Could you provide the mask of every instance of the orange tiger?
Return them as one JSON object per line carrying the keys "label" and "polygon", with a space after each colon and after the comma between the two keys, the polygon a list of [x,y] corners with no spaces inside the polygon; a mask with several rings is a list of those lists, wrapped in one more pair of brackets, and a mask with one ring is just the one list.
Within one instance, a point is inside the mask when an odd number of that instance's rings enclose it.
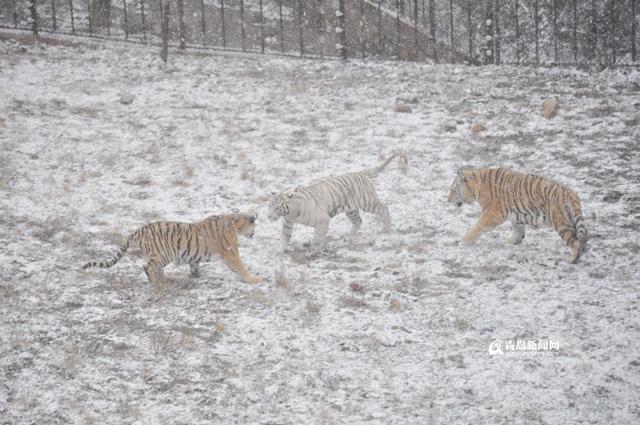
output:
{"label": "orange tiger", "polygon": [[459,207],[464,203],[471,204],[476,202],[482,207],[482,213],[476,224],[466,233],[463,240],[466,245],[474,244],[482,232],[486,232],[507,221],[511,221],[513,232],[508,242],[518,244],[524,239],[526,226],[536,229],[545,226],[550,226],[559,233],[561,237],[572,250],[572,254],[568,261],[576,264],[586,247],[587,231],[584,225],[580,200],[575,192],[563,185],[539,176],[525,174],[502,168],[493,169],[460,169],[450,188],[448,200]]}
{"label": "orange tiger", "polygon": [[170,222],[155,222],[144,226],[135,231],[123,242],[113,258],[103,262],[90,262],[82,266],[82,270],[95,266],[105,268],[110,267],[117,263],[126,251],[132,242],[139,247],[147,260],[144,270],[150,282],[154,284],[160,283],[164,277],[163,268],[173,261],[176,265],[187,262],[190,266],[191,276],[198,276],[198,266],[199,262],[208,260],[217,255],[221,256],[227,266],[235,272],[247,283],[257,283],[262,279],[249,273],[240,259],[238,248],[237,234],[254,237],[256,216],[247,214],[228,214],[226,215],[212,215],[199,222],[192,223]]}

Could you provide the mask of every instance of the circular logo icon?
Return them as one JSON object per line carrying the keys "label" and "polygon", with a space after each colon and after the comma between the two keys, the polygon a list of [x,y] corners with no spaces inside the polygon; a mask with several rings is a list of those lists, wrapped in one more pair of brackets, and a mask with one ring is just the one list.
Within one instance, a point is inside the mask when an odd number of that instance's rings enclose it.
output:
{"label": "circular logo icon", "polygon": [[498,354],[503,355],[504,353],[502,350],[502,340],[495,340],[493,341],[492,341],[489,347],[488,351],[490,355],[494,355]]}

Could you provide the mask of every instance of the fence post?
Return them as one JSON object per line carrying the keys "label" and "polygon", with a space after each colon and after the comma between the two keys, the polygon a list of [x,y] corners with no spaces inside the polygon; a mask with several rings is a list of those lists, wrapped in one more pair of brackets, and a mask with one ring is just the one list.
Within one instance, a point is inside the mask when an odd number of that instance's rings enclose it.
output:
{"label": "fence post", "polygon": [[534,0],[534,15],[535,37],[535,60],[537,66],[539,63],[539,25],[538,4],[538,0]]}
{"label": "fence post", "polygon": [[515,0],[515,19],[516,41],[516,63],[519,64],[520,62],[521,38],[520,34],[519,15],[519,7],[518,9],[519,0]]}
{"label": "fence post", "polygon": [[245,30],[244,9],[244,0],[240,0],[240,13],[241,35],[241,47],[243,52],[246,51],[246,35]]}
{"label": "fence post", "polygon": [[223,48],[226,48],[226,34],[225,21],[225,17],[224,0],[220,0],[221,12],[221,28],[222,36]]}
{"label": "fence post", "polygon": [[303,22],[304,16],[304,0],[298,0],[298,17],[299,37],[300,57],[304,57],[304,44],[303,31],[304,27]]}
{"label": "fence post", "polygon": [[557,38],[558,40],[557,23],[558,18],[557,5],[557,0],[553,0],[553,5],[552,3],[553,11],[553,34],[554,56],[554,63],[556,63],[557,65],[558,59],[558,45]]}
{"label": "fence post", "polygon": [[430,29],[432,41],[432,55],[434,63],[438,63],[437,47],[436,36],[436,26],[435,7],[434,0],[429,0],[429,5],[430,25]]}
{"label": "fence post", "polygon": [[418,0],[414,0],[414,11],[413,15],[414,21],[414,60],[418,60],[419,55],[418,54],[419,38],[418,33],[419,35],[418,28],[418,18],[419,20],[418,11]]}
{"label": "fence post", "polygon": [[128,20],[127,11],[126,0],[122,0],[123,4],[123,11],[124,23],[123,21],[124,29],[125,41],[128,41]]}
{"label": "fence post", "polygon": [[338,0],[339,9],[337,13],[338,17],[338,26],[335,31],[339,34],[339,54],[342,60],[347,60],[347,51],[346,28],[345,3],[345,0]]}
{"label": "fence post", "polygon": [[263,4],[263,0],[259,0],[259,17],[260,23],[261,43],[261,53],[265,53],[265,44],[264,25]]}
{"label": "fence post", "polygon": [[74,12],[73,1],[73,0],[69,0],[70,15],[71,25],[71,33],[74,34],[75,34]]}
{"label": "fence post", "polygon": [[178,17],[179,31],[179,48],[183,51],[186,47],[186,32],[184,20],[184,0],[177,0]]}
{"label": "fence post", "polygon": [[615,4],[616,6],[615,0],[611,0],[610,7],[611,8],[610,29],[611,33],[610,36],[612,51],[612,63],[615,64],[616,62],[617,51],[616,40],[616,24],[617,22],[615,10],[616,9]]}
{"label": "fence post", "polygon": [[203,40],[203,45],[206,44],[206,28],[205,9],[204,0],[200,0],[201,18],[201,28]]}
{"label": "fence post", "polygon": [[169,24],[170,0],[166,0],[161,0],[161,6],[163,1],[164,1],[164,5],[161,9],[161,38],[162,36],[161,58],[164,63],[167,63],[168,55]]}
{"label": "fence post", "polygon": [[377,23],[378,45],[378,53],[381,57],[384,51],[384,45],[382,29],[382,22],[381,1],[383,0],[378,0],[377,3],[377,15],[378,19]]}
{"label": "fence post", "polygon": [[51,0],[52,18],[53,30],[54,32],[57,31],[57,20],[56,13],[55,0]]}
{"label": "fence post", "polygon": [[572,21],[573,29],[573,45],[574,61],[577,65],[578,60],[577,57],[578,52],[577,37],[577,15],[576,4],[577,0],[573,0],[572,4],[573,12],[573,23]]}
{"label": "fence post", "polygon": [[493,13],[494,19],[494,35],[495,37],[494,44],[495,54],[494,52],[495,63],[500,66],[501,62],[501,39],[500,16],[499,18],[500,10],[500,0],[494,0],[494,9]]}
{"label": "fence post", "polygon": [[358,27],[360,32],[362,56],[363,61],[366,57],[366,28],[364,13],[364,0],[359,0],[360,12],[360,18]]}
{"label": "fence post", "polygon": [[473,0],[467,0],[466,4],[467,8],[467,18],[468,40],[468,48],[469,60],[470,64],[474,62],[473,45],[473,36],[472,17],[472,13],[471,6]]}
{"label": "fence post", "polygon": [[283,21],[282,0],[278,0],[279,14],[279,20],[280,46],[281,54],[284,54],[284,40]]}
{"label": "fence post", "polygon": [[450,42],[452,51],[455,51],[454,29],[453,22],[454,24],[453,11],[453,0],[449,0],[449,10],[450,38]]}
{"label": "fence post", "polygon": [[38,25],[37,4],[37,0],[30,0],[29,10],[30,12],[32,22],[31,23],[32,31],[35,38],[39,37],[38,36]]}
{"label": "fence post", "polygon": [[395,50],[395,54],[398,59],[400,59],[400,4],[399,0],[395,0],[396,12],[396,37]]}
{"label": "fence post", "polygon": [[107,6],[108,7],[107,14],[107,35],[110,36],[111,34],[112,17],[111,14],[111,3],[110,0]]}
{"label": "fence post", "polygon": [[12,14],[13,20],[14,28],[17,28],[18,24],[18,16],[17,9],[16,0],[12,0],[13,10]]}
{"label": "fence post", "polygon": [[143,36],[143,41],[146,45],[147,40],[146,33],[146,21],[145,17],[144,0],[139,0],[140,2],[141,16],[141,20]]}
{"label": "fence post", "polygon": [[636,48],[636,0],[632,0],[632,62],[636,62],[637,53]]}
{"label": "fence post", "polygon": [[92,12],[93,14],[92,7],[92,2],[91,0],[87,0],[87,8],[88,12],[87,19],[88,17],[89,34],[92,35],[93,35],[93,27]]}
{"label": "fence post", "polygon": [[597,40],[598,36],[597,25],[597,17],[596,0],[592,0],[591,16],[592,18],[592,26],[591,49],[592,55],[591,59],[595,59],[597,52]]}

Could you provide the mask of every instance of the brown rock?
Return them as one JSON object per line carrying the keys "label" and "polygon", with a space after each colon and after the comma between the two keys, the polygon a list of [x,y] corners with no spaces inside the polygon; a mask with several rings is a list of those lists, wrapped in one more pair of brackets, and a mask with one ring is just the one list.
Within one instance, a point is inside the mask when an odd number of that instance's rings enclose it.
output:
{"label": "brown rock", "polygon": [[486,126],[480,123],[474,123],[471,127],[471,131],[473,134],[477,134],[479,133],[487,130]]}
{"label": "brown rock", "polygon": [[556,116],[558,111],[558,101],[555,99],[545,99],[542,104],[542,113],[545,118],[550,119]]}
{"label": "brown rock", "polygon": [[397,101],[394,108],[394,111],[400,113],[411,113],[412,111],[411,107],[403,102],[401,101]]}

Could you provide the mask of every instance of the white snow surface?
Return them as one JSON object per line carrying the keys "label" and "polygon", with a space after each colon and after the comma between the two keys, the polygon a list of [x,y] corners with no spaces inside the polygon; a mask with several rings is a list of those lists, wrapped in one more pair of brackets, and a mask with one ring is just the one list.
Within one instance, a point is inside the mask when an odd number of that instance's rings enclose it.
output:
{"label": "white snow surface", "polygon": [[[0,44],[0,424],[229,424],[368,423],[372,424],[597,423],[633,424],[640,422],[640,324],[638,307],[640,274],[640,73],[626,69],[592,74],[577,70],[439,65],[392,62],[324,62],[235,54],[208,55],[170,52],[170,65],[162,65],[154,49],[116,44],[80,46],[22,44],[1,40]],[[570,251],[552,230],[529,231],[521,246],[506,245],[511,228],[506,224],[483,236],[474,248],[462,246],[461,237],[479,216],[479,206],[456,207],[447,203],[448,188],[458,166],[510,166],[567,184],[581,196],[592,247],[577,266],[566,263]],[[259,213],[256,237],[240,240],[242,257],[250,271],[265,278],[260,285],[243,284],[221,261],[204,264],[199,278],[190,278],[187,267],[167,268],[171,288],[160,297],[143,274],[142,260],[129,252],[113,268],[80,270],[81,264],[113,253],[120,239],[152,220],[191,221],[235,210]],[[348,238],[350,223],[344,215],[332,219],[328,241],[319,249],[305,247],[314,230],[296,226],[290,253],[279,253],[280,222],[266,221],[267,195],[324,177],[374,167],[396,147],[410,153],[407,176],[394,163],[374,181],[380,197],[390,209],[394,229],[389,235],[379,233],[382,224],[366,214],[359,236]],[[559,341],[560,350],[552,356],[489,355],[489,344],[494,340],[546,339]],[[559,99],[559,115],[550,121],[541,116],[541,102],[549,96]],[[412,113],[393,112],[397,97],[410,102]],[[474,122],[484,123],[488,130],[475,136],[469,130]],[[122,95],[135,97],[130,105],[119,102]]]}

